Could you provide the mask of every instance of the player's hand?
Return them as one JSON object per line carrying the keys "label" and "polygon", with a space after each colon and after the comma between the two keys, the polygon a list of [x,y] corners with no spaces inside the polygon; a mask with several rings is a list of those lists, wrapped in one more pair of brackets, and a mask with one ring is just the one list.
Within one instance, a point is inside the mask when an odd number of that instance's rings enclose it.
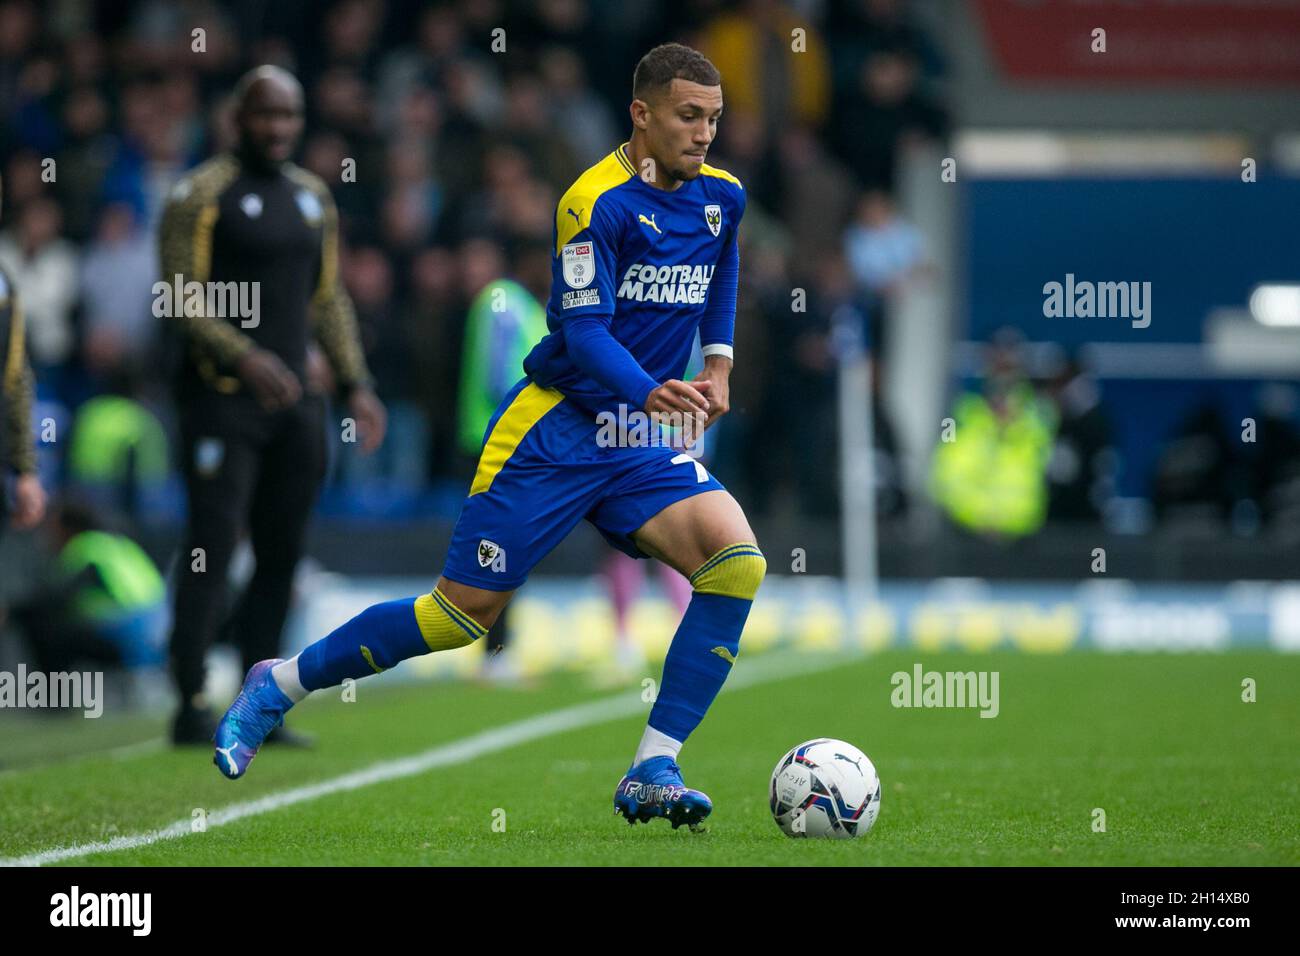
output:
{"label": "player's hand", "polygon": [[17,479],[14,491],[14,509],[11,520],[12,527],[22,530],[31,529],[40,523],[45,513],[46,505],[46,495],[37,475],[33,473],[25,473]]}
{"label": "player's hand", "polygon": [[680,425],[691,430],[693,435],[702,433],[711,402],[707,396],[708,384],[702,389],[698,383],[687,383],[680,380],[670,379],[649,393],[644,410],[656,421],[666,420],[671,424]]}
{"label": "player's hand", "polygon": [[670,379],[649,393],[644,410],[649,414],[664,413],[697,413],[708,414],[709,400],[697,386],[680,380]]}
{"label": "player's hand", "polygon": [[269,412],[292,406],[302,397],[302,386],[297,377],[276,354],[266,349],[254,348],[242,354],[235,367],[239,376],[262,407]]}
{"label": "player's hand", "polygon": [[363,454],[370,454],[382,444],[386,432],[387,420],[386,408],[373,391],[367,388],[357,387],[351,393],[348,400],[348,409],[351,417],[356,421],[360,434],[361,441],[360,446]]}
{"label": "player's hand", "polygon": [[729,411],[729,376],[733,361],[725,356],[706,356],[704,369],[698,374],[691,384],[708,396],[709,400],[708,418],[703,427],[708,428],[719,418]]}

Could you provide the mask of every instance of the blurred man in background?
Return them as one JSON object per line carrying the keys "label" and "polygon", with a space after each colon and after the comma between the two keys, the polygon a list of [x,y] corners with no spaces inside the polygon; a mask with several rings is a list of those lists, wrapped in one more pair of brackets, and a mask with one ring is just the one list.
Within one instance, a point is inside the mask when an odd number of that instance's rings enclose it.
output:
{"label": "blurred man in background", "polygon": [[372,389],[350,301],[339,284],[337,215],[325,182],[289,162],[303,128],[303,93],[295,78],[279,68],[261,67],[244,76],[235,90],[238,148],[202,164],[176,186],[165,209],[160,240],[163,282],[234,285],[243,307],[235,314],[212,314],[210,295],[202,308],[171,310],[187,345],[179,383],[183,459],[189,500],[189,526],[180,566],[171,647],[172,666],[182,701],[172,731],[176,744],[210,742],[215,722],[204,697],[205,655],[220,627],[230,559],[244,524],[248,527],[257,567],[228,625],[247,666],[277,654],[307,522],[325,472],[325,397],[306,388],[309,344],[313,336],[321,343],[347,411],[344,438],[358,431],[363,449],[371,452],[383,441],[387,414]]}

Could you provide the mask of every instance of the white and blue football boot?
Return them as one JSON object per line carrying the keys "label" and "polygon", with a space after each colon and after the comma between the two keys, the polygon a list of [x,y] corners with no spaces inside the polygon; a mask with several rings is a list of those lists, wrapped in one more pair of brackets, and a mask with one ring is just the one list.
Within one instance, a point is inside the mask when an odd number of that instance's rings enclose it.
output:
{"label": "white and blue football boot", "polygon": [[218,724],[214,737],[215,747],[213,762],[224,775],[233,780],[243,775],[269,733],[275,728],[282,725],[285,712],[293,706],[293,701],[280,690],[272,677],[271,670],[281,659],[269,659],[257,663],[249,670],[240,692]]}
{"label": "white and blue football boot", "polygon": [[707,795],[684,785],[680,769],[670,756],[658,756],[650,758],[631,768],[619,783],[614,796],[615,812],[623,815],[630,825],[660,817],[668,819],[675,830],[685,823],[693,832],[701,830],[700,824],[712,811],[712,803]]}

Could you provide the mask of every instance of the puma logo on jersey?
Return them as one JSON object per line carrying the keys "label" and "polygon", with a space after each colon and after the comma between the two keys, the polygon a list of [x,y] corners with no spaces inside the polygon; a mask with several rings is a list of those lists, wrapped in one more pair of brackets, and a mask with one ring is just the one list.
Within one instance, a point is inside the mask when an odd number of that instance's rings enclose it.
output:
{"label": "puma logo on jersey", "polygon": [[581,223],[580,214],[583,207],[579,208],[578,212],[574,212],[574,211],[571,207],[566,210],[566,212],[574,217],[576,223],[581,227]]}
{"label": "puma logo on jersey", "polygon": [[639,222],[650,226],[658,234],[662,235],[661,231],[654,221],[654,215],[648,218],[643,214],[639,214],[638,219]]}
{"label": "puma logo on jersey", "polygon": [[736,659],[732,653],[724,646],[716,646],[711,649],[711,653],[715,654],[732,664],[736,663]]}

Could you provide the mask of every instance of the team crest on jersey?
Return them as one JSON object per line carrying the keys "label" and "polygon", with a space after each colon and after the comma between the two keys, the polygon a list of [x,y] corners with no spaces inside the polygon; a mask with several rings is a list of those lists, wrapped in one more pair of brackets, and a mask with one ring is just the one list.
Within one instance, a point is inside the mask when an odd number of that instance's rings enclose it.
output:
{"label": "team crest on jersey", "polygon": [[499,545],[486,539],[481,539],[478,546],[478,561],[482,567],[489,568],[494,572],[500,573],[506,571],[506,553]]}
{"label": "team crest on jersey", "polygon": [[566,244],[562,249],[562,270],[565,281],[571,288],[580,289],[590,285],[594,278],[594,254],[591,242],[581,242]]}
{"label": "team crest on jersey", "polygon": [[722,223],[722,214],[720,205],[716,204],[709,204],[704,207],[704,214],[706,223],[715,237],[719,235]]}
{"label": "team crest on jersey", "polygon": [[320,223],[323,217],[323,211],[321,203],[317,196],[309,190],[303,189],[296,193],[295,200],[307,224],[314,227]]}
{"label": "team crest on jersey", "polygon": [[263,202],[261,197],[255,193],[251,193],[246,195],[241,199],[239,204],[241,209],[249,219],[258,219],[263,211]]}

